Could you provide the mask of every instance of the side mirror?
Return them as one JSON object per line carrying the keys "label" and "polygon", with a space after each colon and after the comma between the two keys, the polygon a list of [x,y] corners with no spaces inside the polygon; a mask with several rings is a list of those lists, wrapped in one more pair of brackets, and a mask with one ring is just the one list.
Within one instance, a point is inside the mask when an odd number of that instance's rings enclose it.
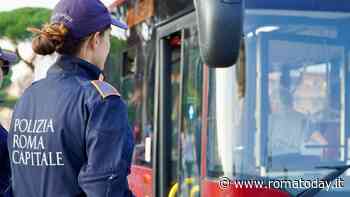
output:
{"label": "side mirror", "polygon": [[233,65],[236,63],[239,53],[240,43],[242,36],[243,6],[243,0],[194,0],[196,11],[197,22],[199,35],[199,46],[202,59],[204,63],[211,67],[228,67]]}

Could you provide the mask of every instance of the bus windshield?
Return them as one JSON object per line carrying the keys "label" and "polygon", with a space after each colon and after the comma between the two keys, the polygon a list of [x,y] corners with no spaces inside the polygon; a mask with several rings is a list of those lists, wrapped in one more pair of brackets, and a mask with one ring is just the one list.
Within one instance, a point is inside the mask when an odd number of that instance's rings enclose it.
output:
{"label": "bus windshield", "polygon": [[[329,1],[319,1],[306,10],[282,8],[262,9],[257,6],[245,9],[244,36],[244,56],[244,60],[239,62],[235,67],[223,69],[214,69],[210,71],[208,128],[207,175],[211,177],[229,176],[233,178],[261,176],[276,179],[314,179],[321,178],[330,173],[332,169],[318,169],[319,166],[338,166],[345,165],[350,163],[349,149],[347,145],[350,141],[349,130],[349,87],[350,89],[348,62],[350,58],[349,48],[350,44],[350,12],[333,10],[328,12],[322,4]],[[341,175],[345,182],[345,187],[332,188],[332,192],[350,192],[350,187],[346,184],[350,179],[350,170]]]}

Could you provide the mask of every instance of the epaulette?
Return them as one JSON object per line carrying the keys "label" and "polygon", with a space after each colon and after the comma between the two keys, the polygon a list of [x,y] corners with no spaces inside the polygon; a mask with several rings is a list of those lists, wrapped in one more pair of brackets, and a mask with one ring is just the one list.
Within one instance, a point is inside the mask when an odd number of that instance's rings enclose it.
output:
{"label": "epaulette", "polygon": [[98,80],[94,80],[90,82],[93,84],[93,85],[97,90],[103,98],[104,99],[109,96],[115,95],[116,96],[120,96],[118,90],[108,83],[104,81]]}

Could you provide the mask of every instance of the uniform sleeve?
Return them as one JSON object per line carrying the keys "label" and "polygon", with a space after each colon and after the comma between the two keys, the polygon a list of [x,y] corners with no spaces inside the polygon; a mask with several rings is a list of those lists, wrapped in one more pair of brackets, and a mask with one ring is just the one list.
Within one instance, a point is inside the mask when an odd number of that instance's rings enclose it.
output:
{"label": "uniform sleeve", "polygon": [[11,171],[10,166],[9,155],[7,147],[7,132],[0,124],[0,195],[7,189],[8,189],[10,183]]}
{"label": "uniform sleeve", "polygon": [[80,171],[78,180],[80,186],[85,193],[87,197],[112,197],[126,197],[133,196],[128,187],[127,176],[130,172],[131,158],[134,144],[131,130],[128,123],[127,112],[127,108],[123,101],[117,96],[112,96],[99,101],[92,105],[90,111],[86,129],[85,140],[86,153],[87,157],[87,162]]}

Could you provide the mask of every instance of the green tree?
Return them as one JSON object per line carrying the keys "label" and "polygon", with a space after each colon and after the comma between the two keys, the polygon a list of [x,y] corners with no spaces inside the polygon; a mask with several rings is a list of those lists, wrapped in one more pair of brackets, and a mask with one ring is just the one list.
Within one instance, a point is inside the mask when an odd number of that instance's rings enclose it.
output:
{"label": "green tree", "polygon": [[29,27],[41,27],[44,23],[48,22],[51,14],[51,12],[49,9],[39,8],[21,8],[12,11],[0,12],[0,37],[7,37],[12,41],[16,43],[19,41],[29,38],[33,35],[25,29]]}
{"label": "green tree", "polygon": [[[49,20],[51,13],[50,9],[36,8],[23,8],[17,9],[12,11],[0,12],[0,38],[8,38],[16,47],[19,42],[30,38],[33,35],[25,29],[29,27],[40,27]],[[2,106],[13,107],[17,99],[18,98],[13,98],[8,96],[2,89],[0,92],[0,100],[3,100]],[[11,71],[10,74],[5,77],[4,81],[3,88],[5,88],[10,85]],[[34,68],[31,61],[27,61],[20,57],[17,48],[15,48],[20,60],[21,59],[26,63],[27,63],[29,67]]]}
{"label": "green tree", "polygon": [[[48,23],[51,15],[51,10],[43,8],[20,8],[12,11],[0,12],[0,38],[7,38],[17,47],[18,43],[27,39],[30,39],[33,35],[32,33],[27,31],[27,27],[32,27],[41,28],[42,24]],[[119,39],[115,37],[112,37],[111,42],[111,50],[108,60],[105,73],[106,72],[108,80],[114,85],[119,86],[121,74],[122,52],[127,46],[126,41]],[[34,56],[28,61],[20,57],[17,48],[16,50],[17,54],[20,60],[24,61],[30,68],[34,70],[34,66],[32,63],[36,56]],[[0,99],[6,97],[3,92],[0,91]],[[9,81],[10,75],[6,76],[6,81]],[[6,82],[5,85],[9,85]]]}
{"label": "green tree", "polygon": [[[40,28],[43,24],[48,22],[51,14],[51,10],[43,8],[19,8],[21,9],[16,9],[12,11],[0,12],[0,37],[4,37],[9,39],[17,47],[18,42],[31,38],[32,34],[26,30],[29,27],[35,27]],[[17,48],[16,50],[17,54],[21,60],[23,60],[30,68],[34,69],[34,66],[32,64],[32,60],[34,60],[35,56],[31,60],[27,61],[20,57]]]}
{"label": "green tree", "polygon": [[127,42],[123,40],[119,39],[115,37],[111,37],[111,44],[110,53],[107,62],[105,70],[106,78],[107,76],[107,81],[119,89],[121,88],[122,69],[123,61],[123,53],[127,48]]}

